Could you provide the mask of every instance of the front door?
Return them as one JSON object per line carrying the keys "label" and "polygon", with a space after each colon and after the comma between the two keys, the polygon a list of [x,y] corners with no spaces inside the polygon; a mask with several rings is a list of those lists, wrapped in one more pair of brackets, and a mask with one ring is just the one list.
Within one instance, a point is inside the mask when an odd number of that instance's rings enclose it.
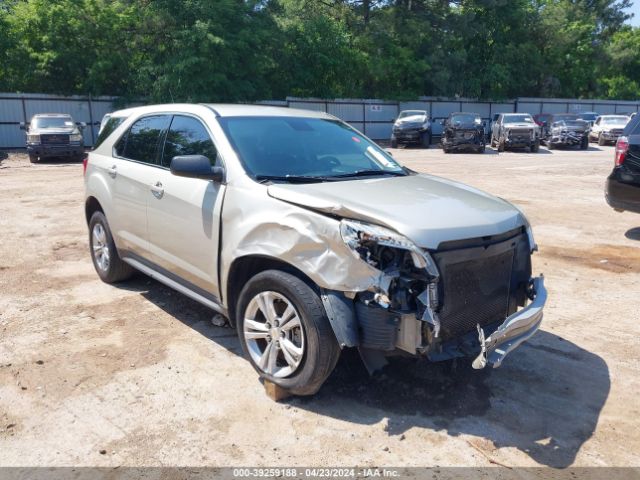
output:
{"label": "front door", "polygon": [[219,239],[220,216],[225,186],[214,181],[173,176],[169,169],[172,157],[180,155],[205,155],[214,166],[218,160],[217,150],[207,129],[202,121],[195,117],[183,115],[174,115],[168,132],[161,157],[161,164],[163,168],[157,169],[148,186],[149,191],[147,205],[149,240],[153,261],[162,268],[188,282],[190,288],[197,287],[217,299],[220,298],[217,272]]}

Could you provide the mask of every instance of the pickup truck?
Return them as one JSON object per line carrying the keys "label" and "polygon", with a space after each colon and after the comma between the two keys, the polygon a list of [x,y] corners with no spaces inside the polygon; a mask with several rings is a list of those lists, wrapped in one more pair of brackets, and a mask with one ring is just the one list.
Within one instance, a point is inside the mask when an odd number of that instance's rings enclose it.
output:
{"label": "pickup truck", "polygon": [[66,114],[35,114],[29,123],[21,123],[20,128],[26,131],[26,146],[31,164],[45,158],[56,157],[65,157],[80,161],[84,155],[84,142],[82,131],[87,125],[83,122],[75,122],[71,116]]}

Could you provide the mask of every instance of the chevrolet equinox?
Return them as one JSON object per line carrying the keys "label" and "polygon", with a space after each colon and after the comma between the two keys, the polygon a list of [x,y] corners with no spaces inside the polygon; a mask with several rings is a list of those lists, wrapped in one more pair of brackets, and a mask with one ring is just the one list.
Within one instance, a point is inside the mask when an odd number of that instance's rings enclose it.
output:
{"label": "chevrolet equinox", "polygon": [[542,277],[531,277],[531,255],[536,248],[529,223],[521,211],[508,202],[459,183],[409,170],[351,126],[326,113],[263,106],[174,104],[133,108],[112,113],[102,128],[96,146],[85,162],[86,212],[92,260],[99,277],[107,283],[123,281],[136,269],[226,316],[237,332],[246,356],[260,376],[299,396],[315,393],[331,373],[343,348],[357,347],[369,371],[383,367],[387,356],[402,354],[426,356],[431,362],[470,356],[474,368],[498,367],[508,353],[534,334],[541,324],[546,294]]}

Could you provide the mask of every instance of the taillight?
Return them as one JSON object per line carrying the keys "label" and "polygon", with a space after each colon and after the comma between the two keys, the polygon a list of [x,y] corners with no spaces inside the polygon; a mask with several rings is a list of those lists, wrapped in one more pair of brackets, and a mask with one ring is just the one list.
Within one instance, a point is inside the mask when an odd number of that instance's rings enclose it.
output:
{"label": "taillight", "polygon": [[629,147],[628,137],[624,136],[620,136],[617,141],[615,148],[615,165],[621,165],[623,164],[628,151]]}
{"label": "taillight", "polygon": [[87,174],[86,173],[87,166],[88,160],[88,155],[85,155],[83,159],[83,175]]}

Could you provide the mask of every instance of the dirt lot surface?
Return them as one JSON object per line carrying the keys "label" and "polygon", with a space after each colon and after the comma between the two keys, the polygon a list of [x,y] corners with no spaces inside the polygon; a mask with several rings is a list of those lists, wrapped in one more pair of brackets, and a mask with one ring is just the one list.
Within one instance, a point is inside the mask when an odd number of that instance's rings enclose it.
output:
{"label": "dirt lot surface", "polygon": [[541,250],[535,255],[534,270],[546,274],[549,298],[542,330],[495,371],[478,373],[459,363],[458,368],[408,359],[395,360],[380,376],[370,378],[364,373],[357,356],[347,352],[324,388],[314,397],[275,403],[267,398],[254,370],[243,358],[233,330],[213,326],[210,311],[142,275],[116,287],[100,283],[91,263],[83,211],[82,165],[57,162],[30,165],[24,154],[10,154],[0,167],[0,465],[194,466],[459,465],[557,466],[640,466],[640,311],[640,215],[616,213],[605,204],[602,185],[613,164],[612,147],[591,147],[588,151],[518,152],[444,155],[438,148],[394,150],[395,158],[417,170],[464,181],[514,202],[527,212]]}

